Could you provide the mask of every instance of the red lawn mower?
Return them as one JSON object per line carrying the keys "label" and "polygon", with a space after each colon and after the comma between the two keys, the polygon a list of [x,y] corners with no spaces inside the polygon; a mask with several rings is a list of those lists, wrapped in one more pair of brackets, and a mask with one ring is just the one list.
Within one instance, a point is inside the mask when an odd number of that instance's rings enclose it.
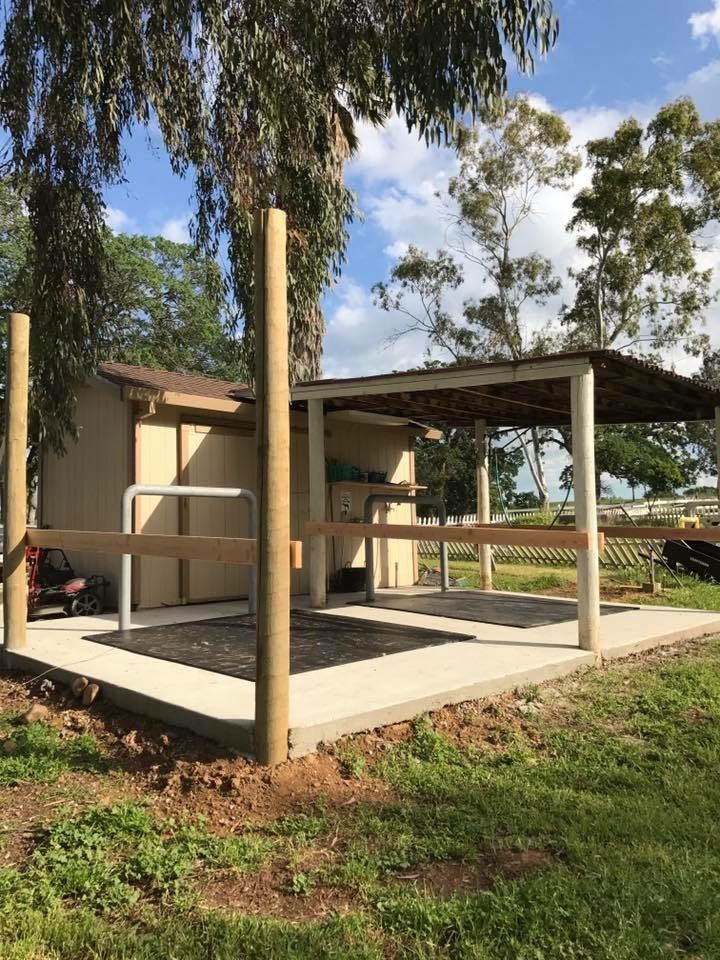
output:
{"label": "red lawn mower", "polygon": [[31,618],[41,608],[60,607],[67,616],[89,616],[102,614],[105,606],[105,594],[109,581],[101,575],[95,575],[85,578],[76,575],[63,550],[55,548],[26,547],[26,561],[28,580],[28,617]]}

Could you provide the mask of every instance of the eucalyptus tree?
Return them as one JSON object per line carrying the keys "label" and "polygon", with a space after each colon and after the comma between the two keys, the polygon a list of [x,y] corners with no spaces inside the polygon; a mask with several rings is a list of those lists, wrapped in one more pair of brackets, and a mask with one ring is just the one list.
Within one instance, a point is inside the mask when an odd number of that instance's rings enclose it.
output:
{"label": "eucalyptus tree", "polygon": [[66,386],[85,373],[95,340],[96,312],[107,276],[102,251],[103,189],[126,176],[126,138],[136,129],[158,128],[176,175],[193,177],[196,208],[193,230],[195,242],[211,257],[226,249],[229,269],[226,281],[244,320],[250,356],[252,352],[252,210],[274,204],[287,210],[289,225],[289,293],[295,374],[317,372],[322,331],[319,297],[341,267],[354,200],[339,174],[343,161],[357,148],[356,122],[380,123],[396,112],[429,143],[452,138],[458,116],[472,115],[504,94],[509,55],[523,72],[554,43],[558,31],[550,0],[453,0],[408,4],[402,0],[199,0],[8,0],[0,66],[0,120],[11,137],[7,171],[23,181],[36,252],[34,298],[29,306],[39,335],[55,337],[58,350],[48,358],[45,374],[54,388],[59,433],[67,426]]}
{"label": "eucalyptus tree", "polygon": [[[541,192],[552,188],[567,189],[581,165],[579,154],[572,148],[570,131],[561,116],[535,106],[521,94],[494,108],[483,110],[479,122],[473,129],[464,130],[458,140],[459,172],[448,181],[448,249],[438,251],[434,257],[412,246],[392,269],[389,282],[374,285],[375,302],[383,309],[406,315],[405,325],[393,334],[393,338],[412,331],[425,333],[431,347],[449,355],[456,362],[520,358],[552,351],[556,337],[547,323],[537,324],[529,312],[544,307],[561,291],[561,281],[549,259],[540,251],[518,252],[518,235],[526,223],[538,213]],[[536,429],[517,435],[544,510],[549,506],[549,493],[545,477],[543,449],[550,438],[549,432]],[[450,308],[448,299],[462,284],[466,269],[481,278],[487,293]]]}
{"label": "eucalyptus tree", "polygon": [[692,100],[684,98],[665,105],[645,128],[635,119],[624,120],[612,136],[590,141],[586,147],[592,182],[574,198],[575,213],[569,225],[589,262],[573,274],[576,284],[576,300],[563,316],[571,341],[578,346],[609,347],[641,342],[656,353],[678,343],[697,356],[708,343],[703,328],[706,310],[717,296],[712,289],[712,271],[699,266],[699,257],[720,212],[720,121],[703,122]]}

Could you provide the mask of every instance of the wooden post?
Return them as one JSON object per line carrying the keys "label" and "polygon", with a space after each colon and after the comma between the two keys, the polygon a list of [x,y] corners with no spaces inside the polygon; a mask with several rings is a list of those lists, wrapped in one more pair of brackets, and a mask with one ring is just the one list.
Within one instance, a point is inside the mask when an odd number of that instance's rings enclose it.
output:
{"label": "wooden post", "polygon": [[717,482],[718,499],[720,499],[720,407],[715,407],[715,434],[716,456]]}
{"label": "wooden post", "polygon": [[256,333],[256,417],[258,472],[258,507],[257,622],[254,744],[256,757],[261,764],[274,765],[285,760],[288,752],[290,644],[289,640],[290,582],[289,557],[290,521],[289,501],[290,477],[287,287],[286,264],[286,216],[282,210],[268,209],[256,212],[254,228],[255,247]]}
{"label": "wooden post", "polygon": [[578,636],[580,649],[593,651],[601,660],[600,627],[599,559],[597,541],[597,508],[595,482],[594,409],[594,374],[592,370],[585,374],[571,377],[572,450],[576,527],[578,531],[588,532],[591,536],[589,549],[577,551]]}
{"label": "wooden post", "polygon": [[25,646],[27,629],[27,579],[25,557],[25,543],[27,512],[27,485],[26,472],[29,363],[29,316],[13,312],[9,315],[7,352],[4,487],[3,601],[4,651],[18,650]]}
{"label": "wooden post", "polygon": [[[486,420],[480,419],[475,421],[476,466],[477,522],[487,524],[491,521],[490,504],[490,487],[487,430]],[[493,590],[492,575],[492,549],[490,545],[480,544],[478,548],[478,553],[480,573],[480,590]]]}
{"label": "wooden post", "polygon": [[[309,467],[309,520],[314,521],[326,521],[326,477],[324,423],[324,404],[322,399],[310,399],[308,403],[308,445]],[[309,559],[309,573],[310,605],[315,608],[325,607],[327,602],[326,589],[327,578],[326,541],[325,537],[313,537],[310,542]]]}

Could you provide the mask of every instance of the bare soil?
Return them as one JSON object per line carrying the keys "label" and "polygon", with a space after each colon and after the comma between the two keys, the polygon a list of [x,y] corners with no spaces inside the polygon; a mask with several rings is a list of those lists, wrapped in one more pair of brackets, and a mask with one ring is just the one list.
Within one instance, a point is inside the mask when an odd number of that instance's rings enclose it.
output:
{"label": "bare soil", "polygon": [[473,893],[479,891],[491,889],[500,877],[514,878],[556,863],[558,858],[551,852],[540,848],[520,851],[501,851],[474,862],[448,861],[422,865],[410,872],[395,877],[400,881],[412,884],[419,890],[429,895],[443,897]]}

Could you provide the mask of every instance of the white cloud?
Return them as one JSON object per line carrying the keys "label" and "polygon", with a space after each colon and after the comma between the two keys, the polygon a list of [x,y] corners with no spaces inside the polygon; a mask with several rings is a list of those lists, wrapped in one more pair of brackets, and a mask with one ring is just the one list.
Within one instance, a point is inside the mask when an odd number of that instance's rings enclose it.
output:
{"label": "white cloud", "polygon": [[[447,180],[457,169],[457,159],[453,151],[441,148],[428,148],[408,132],[400,119],[394,119],[383,128],[361,127],[361,150],[349,169],[368,220],[381,233],[381,247],[386,259],[385,274],[411,243],[433,252],[448,243],[449,211],[437,194],[445,191]],[[418,365],[424,358],[425,341],[421,335],[404,338],[386,349],[386,338],[402,324],[403,316],[386,314],[373,307],[371,295],[352,280],[352,265],[336,289],[334,310],[330,310],[328,335],[325,347],[325,372],[354,369],[357,356],[365,374]],[[566,227],[572,215],[572,202],[577,190],[589,183],[589,172],[585,167],[568,190],[546,189],[538,195],[535,214],[518,229],[513,246],[519,255],[538,249],[550,258],[564,285],[560,295],[545,306],[526,309],[526,333],[545,327],[558,316],[562,302],[572,302],[573,288],[567,269],[581,265],[584,258]],[[646,124],[659,107],[656,102],[635,102],[622,107],[588,106],[566,111],[562,114],[571,131],[574,145],[581,150],[586,141],[611,134],[628,115]],[[459,314],[465,298],[482,296],[487,290],[480,270],[467,265],[465,284],[448,298],[448,309]],[[668,360],[683,372],[692,372],[698,363],[679,348],[668,352]],[[686,79],[684,87],[717,77],[720,91],[720,60]],[[720,333],[720,310],[712,309],[708,317],[708,330],[717,338]],[[714,248],[700,256],[700,266],[719,266],[720,255]],[[531,97],[539,108],[552,108],[542,97]],[[382,279],[383,269],[379,264],[377,279]],[[346,340],[351,327],[354,335]]]}
{"label": "white cloud", "polygon": [[674,97],[689,96],[694,100],[701,114],[706,118],[715,119],[718,114],[718,105],[720,101],[720,59],[714,59],[690,74],[683,81],[670,84],[667,89],[669,94]]}
{"label": "white cloud", "polygon": [[698,39],[703,46],[707,45],[709,41],[713,36],[720,39],[720,0],[714,0],[712,9],[702,12],[691,13],[688,22],[691,28],[693,38]]}
{"label": "white cloud", "polygon": [[323,366],[323,375],[330,377],[357,376],[404,369],[417,365],[423,354],[425,346],[425,336],[413,334],[390,343],[388,339],[398,326],[398,318],[374,306],[371,293],[347,275],[337,289],[335,294],[336,304],[328,313]]}
{"label": "white cloud", "polygon": [[113,233],[127,232],[132,223],[132,219],[126,212],[121,209],[110,206],[106,206],[104,214],[104,218],[107,225]]}
{"label": "white cloud", "polygon": [[189,219],[186,215],[168,219],[163,223],[160,229],[160,233],[164,238],[176,243],[190,243],[191,239],[189,229]]}

